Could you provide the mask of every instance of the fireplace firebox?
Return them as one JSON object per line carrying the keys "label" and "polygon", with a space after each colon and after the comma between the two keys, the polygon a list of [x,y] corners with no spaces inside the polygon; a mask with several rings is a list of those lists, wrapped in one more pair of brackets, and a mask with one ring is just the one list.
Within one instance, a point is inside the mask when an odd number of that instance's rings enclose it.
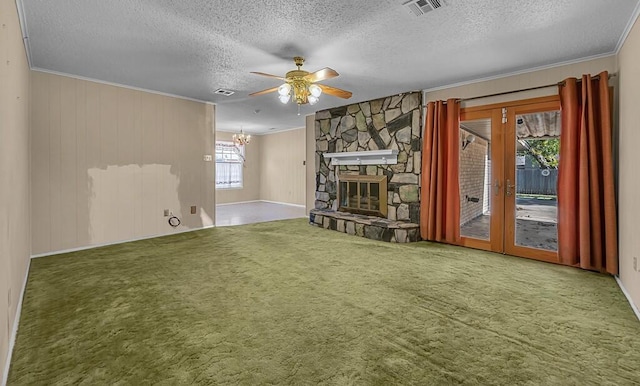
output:
{"label": "fireplace firebox", "polygon": [[339,211],[361,214],[378,216],[383,218],[387,218],[387,176],[381,176],[340,174],[338,177],[339,183],[338,195]]}

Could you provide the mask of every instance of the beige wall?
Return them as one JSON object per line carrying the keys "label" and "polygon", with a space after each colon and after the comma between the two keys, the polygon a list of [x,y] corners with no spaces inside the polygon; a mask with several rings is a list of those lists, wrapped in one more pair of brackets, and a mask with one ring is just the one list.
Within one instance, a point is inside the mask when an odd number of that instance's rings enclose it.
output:
{"label": "beige wall", "polygon": [[[635,25],[627,39],[618,57],[619,89],[619,149],[618,168],[619,172],[618,209],[619,217],[620,279],[631,296],[636,307],[640,308],[640,238],[638,238],[638,229],[640,225],[640,203],[637,198],[640,191],[640,181],[637,177],[638,147],[640,143],[640,110],[637,105],[640,100],[640,38],[640,22],[636,21]],[[634,271],[634,258],[639,259]]]}
{"label": "beige wall", "polygon": [[0,79],[0,384],[9,370],[5,366],[9,353],[10,341],[14,327],[18,304],[29,264],[30,248],[29,186],[29,72],[15,2],[10,0],[0,0]]}
{"label": "beige wall", "polygon": [[[260,200],[260,188],[261,156],[262,140],[263,136],[257,136],[253,135],[249,144],[245,146],[245,164],[243,170],[243,187],[230,189],[216,189],[216,204],[222,204]],[[218,131],[216,134],[216,140],[225,141],[231,141],[233,133]]]}
{"label": "beige wall", "polygon": [[[425,101],[444,100],[451,98],[467,98],[504,92],[550,84],[554,84],[568,77],[578,77],[588,73],[595,74],[605,70],[616,73],[616,60],[615,55],[603,58],[597,59],[561,66],[538,71],[460,86],[426,93]],[[462,107],[468,107],[517,100],[532,98],[557,94],[557,85],[547,88],[495,97],[477,99],[472,101],[463,102]]]}
{"label": "beige wall", "polygon": [[[165,234],[212,225],[214,217],[214,162],[203,162],[203,154],[213,154],[214,130],[214,106],[125,88],[39,72],[32,72],[31,128],[32,254],[38,254]],[[181,219],[182,225],[176,228],[169,227],[163,209],[168,209]],[[197,214],[190,214],[190,206],[197,206]]]}
{"label": "beige wall", "polygon": [[305,191],[306,181],[306,168],[304,164],[306,157],[306,132],[305,128],[298,129],[275,133],[262,136],[262,144],[260,180],[260,199],[270,201],[300,205],[306,205]]}
{"label": "beige wall", "polygon": [[306,160],[305,185],[306,189],[305,194],[305,203],[306,213],[309,214],[310,210],[315,208],[315,197],[316,181],[315,164],[316,160],[315,141],[315,114],[306,116],[305,126],[306,148],[305,156]]}

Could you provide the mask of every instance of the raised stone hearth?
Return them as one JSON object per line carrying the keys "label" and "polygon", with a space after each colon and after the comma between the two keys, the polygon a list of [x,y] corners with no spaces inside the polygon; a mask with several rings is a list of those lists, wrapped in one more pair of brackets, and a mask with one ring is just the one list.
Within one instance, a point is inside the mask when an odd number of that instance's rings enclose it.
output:
{"label": "raised stone hearth", "polygon": [[419,225],[414,223],[385,219],[379,217],[339,212],[327,209],[312,209],[310,212],[310,224],[324,228],[353,235],[381,241],[401,243],[415,242],[420,240],[419,229]]}

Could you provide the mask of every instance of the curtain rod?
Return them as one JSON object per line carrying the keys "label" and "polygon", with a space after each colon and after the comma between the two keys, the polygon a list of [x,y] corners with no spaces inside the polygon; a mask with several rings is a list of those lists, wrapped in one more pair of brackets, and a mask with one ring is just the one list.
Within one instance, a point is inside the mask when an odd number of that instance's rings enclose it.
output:
{"label": "curtain rod", "polygon": [[[462,98],[455,100],[459,103],[464,101],[468,101],[473,100],[498,96],[506,95],[514,93],[529,91],[557,86],[561,86],[565,84],[565,80],[556,83],[539,86],[521,89],[503,92],[491,94],[472,97],[466,98]],[[592,79],[597,80],[601,77],[597,75],[592,77]],[[617,75],[614,73],[609,74],[609,79]],[[581,79],[577,79],[578,83],[582,81]],[[446,104],[446,100],[444,103]]]}

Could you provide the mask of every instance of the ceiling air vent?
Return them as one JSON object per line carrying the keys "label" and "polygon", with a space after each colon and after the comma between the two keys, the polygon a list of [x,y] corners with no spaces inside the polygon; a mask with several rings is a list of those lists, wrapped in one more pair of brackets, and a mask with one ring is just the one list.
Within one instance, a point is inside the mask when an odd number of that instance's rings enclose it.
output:
{"label": "ceiling air vent", "polygon": [[215,89],[214,94],[216,94],[226,96],[230,96],[235,93],[234,92],[234,91],[229,90],[220,88],[216,90]]}
{"label": "ceiling air vent", "polygon": [[402,5],[405,7],[416,17],[421,16],[429,12],[441,8],[447,4],[443,0],[413,0],[406,2]]}

